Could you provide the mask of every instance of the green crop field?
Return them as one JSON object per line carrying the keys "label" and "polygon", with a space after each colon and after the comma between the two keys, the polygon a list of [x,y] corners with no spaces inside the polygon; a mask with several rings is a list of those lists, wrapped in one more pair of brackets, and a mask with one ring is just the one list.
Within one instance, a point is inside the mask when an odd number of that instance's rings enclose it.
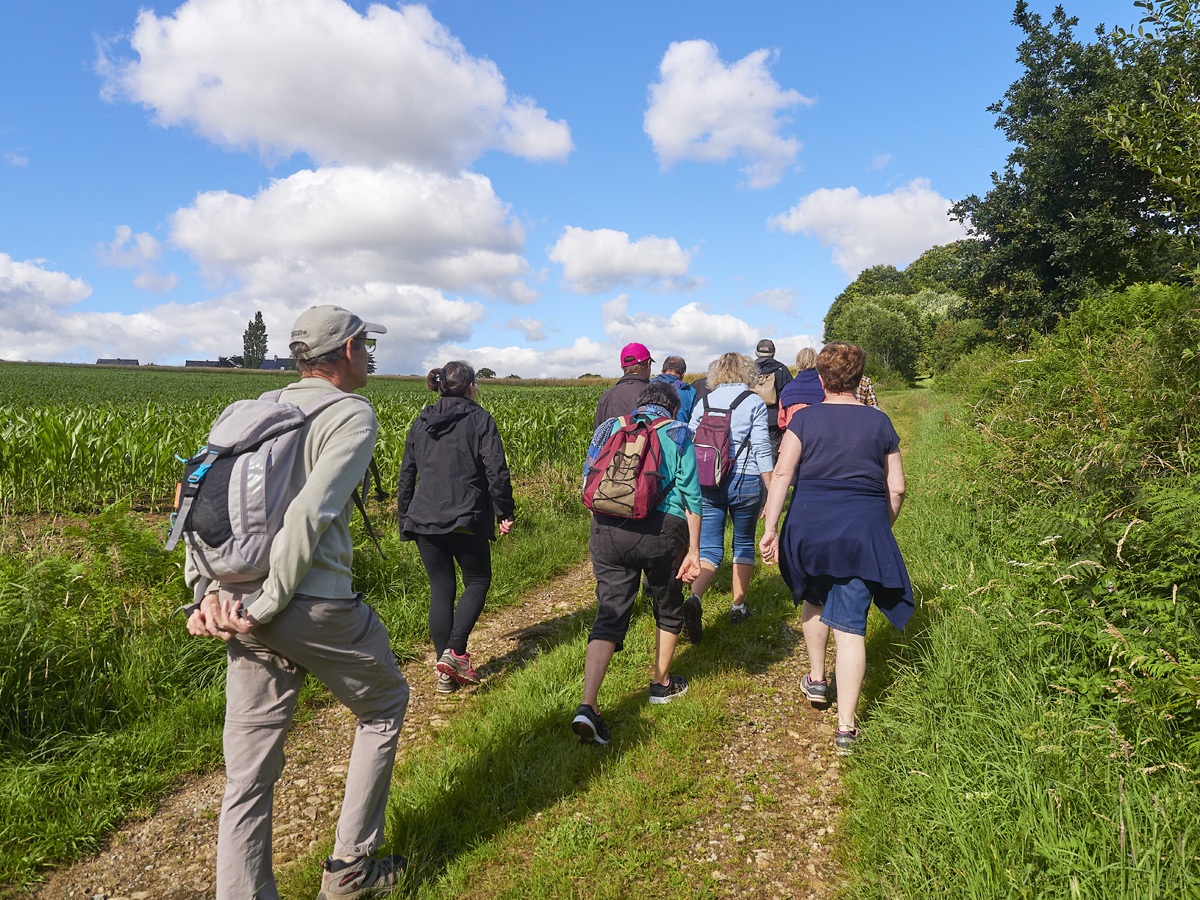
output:
{"label": "green crop field", "polygon": [[[284,386],[298,377],[292,373],[141,370],[0,363],[0,743],[0,883],[23,881],[45,865],[85,852],[124,815],[158,795],[178,775],[219,761],[225,653],[219,643],[190,639],[174,611],[190,599],[182,578],[182,550],[169,555],[162,550],[174,488],[184,468],[176,457],[189,457],[203,444],[212,421],[227,403]],[[488,604],[510,604],[529,586],[575,563],[585,552],[586,520],[578,495],[579,472],[601,386],[483,384],[478,399],[495,416],[514,476],[518,527],[495,547],[496,568]],[[355,516],[355,582],[388,625],[398,657],[413,657],[426,637],[428,582],[412,545],[401,541],[387,502],[371,506],[388,560],[379,558]],[[378,413],[380,428],[376,453],[385,489],[391,491],[401,463],[406,432],[421,408],[437,399],[416,379],[373,379],[365,391]]]}

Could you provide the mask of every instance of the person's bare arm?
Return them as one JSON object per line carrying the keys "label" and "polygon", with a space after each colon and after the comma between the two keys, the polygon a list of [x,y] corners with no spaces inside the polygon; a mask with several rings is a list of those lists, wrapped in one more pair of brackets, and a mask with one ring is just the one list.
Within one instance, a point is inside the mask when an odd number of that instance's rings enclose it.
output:
{"label": "person's bare arm", "polygon": [[802,453],[801,442],[794,432],[786,431],[782,440],[778,459],[769,483],[767,497],[763,515],[764,523],[764,533],[759,545],[761,554],[766,565],[773,565],[778,553],[778,525],[786,498]]}
{"label": "person's bare arm", "polygon": [[889,453],[885,460],[885,474],[888,493],[889,517],[889,524],[894,525],[902,507],[906,486],[905,476],[900,450]]}

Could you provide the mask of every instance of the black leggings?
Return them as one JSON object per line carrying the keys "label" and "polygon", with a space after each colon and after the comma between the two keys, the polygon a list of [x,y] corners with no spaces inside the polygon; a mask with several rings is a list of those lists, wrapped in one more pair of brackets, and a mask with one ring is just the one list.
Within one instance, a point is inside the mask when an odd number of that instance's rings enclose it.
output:
{"label": "black leggings", "polygon": [[[461,533],[418,535],[415,542],[430,581],[429,631],[439,658],[447,647],[461,655],[466,652],[467,639],[483,608],[491,578],[490,543],[487,537]],[[456,583],[455,562],[462,571],[463,593],[455,604]]]}

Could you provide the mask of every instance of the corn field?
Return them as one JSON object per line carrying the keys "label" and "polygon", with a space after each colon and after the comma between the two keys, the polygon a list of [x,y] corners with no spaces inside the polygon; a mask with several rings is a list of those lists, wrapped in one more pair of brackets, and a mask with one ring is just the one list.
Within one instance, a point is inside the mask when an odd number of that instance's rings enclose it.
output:
{"label": "corn field", "polygon": [[[7,514],[92,512],[122,499],[151,512],[168,509],[183,466],[175,457],[190,457],[203,444],[210,425],[227,403],[284,386],[297,377],[290,373],[143,371],[0,364],[0,512]],[[544,386],[484,385],[477,399],[495,418],[515,477],[527,476],[547,467],[579,467],[592,431],[593,414],[602,386]],[[364,392],[375,406],[380,425],[376,456],[384,482],[393,482],[400,468],[406,432],[420,410],[436,398],[418,381],[374,380]]]}

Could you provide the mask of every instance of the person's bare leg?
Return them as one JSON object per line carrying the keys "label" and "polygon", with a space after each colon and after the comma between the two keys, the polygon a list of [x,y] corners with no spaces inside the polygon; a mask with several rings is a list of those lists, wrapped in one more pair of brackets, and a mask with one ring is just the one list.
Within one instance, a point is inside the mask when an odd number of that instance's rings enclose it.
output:
{"label": "person's bare leg", "polygon": [[701,561],[701,573],[692,584],[690,588],[690,592],[698,597],[702,597],[705,591],[715,577],[716,573],[716,568],[712,567],[711,564],[705,561]]}
{"label": "person's bare leg", "polygon": [[814,605],[804,600],[802,606],[802,627],[806,648],[810,663],[810,681],[821,682],[825,680],[826,650],[830,628],[819,620],[824,607]]}
{"label": "person's bare leg", "polygon": [[679,635],[657,629],[656,634],[655,656],[654,683],[665,685],[668,680],[670,666]]}
{"label": "person's bare leg", "polygon": [[597,699],[599,689],[616,648],[616,644],[610,641],[600,640],[591,640],[587,646],[585,661],[585,680],[583,704],[590,706],[593,710],[598,711]]}
{"label": "person's bare leg", "polygon": [[754,564],[734,563],[732,569],[733,606],[739,606],[743,605],[754,571]]}
{"label": "person's bare leg", "polygon": [[856,709],[865,673],[865,637],[863,636],[834,629],[834,637],[837,650],[836,663],[838,698],[838,725],[844,730],[853,730],[856,725]]}

